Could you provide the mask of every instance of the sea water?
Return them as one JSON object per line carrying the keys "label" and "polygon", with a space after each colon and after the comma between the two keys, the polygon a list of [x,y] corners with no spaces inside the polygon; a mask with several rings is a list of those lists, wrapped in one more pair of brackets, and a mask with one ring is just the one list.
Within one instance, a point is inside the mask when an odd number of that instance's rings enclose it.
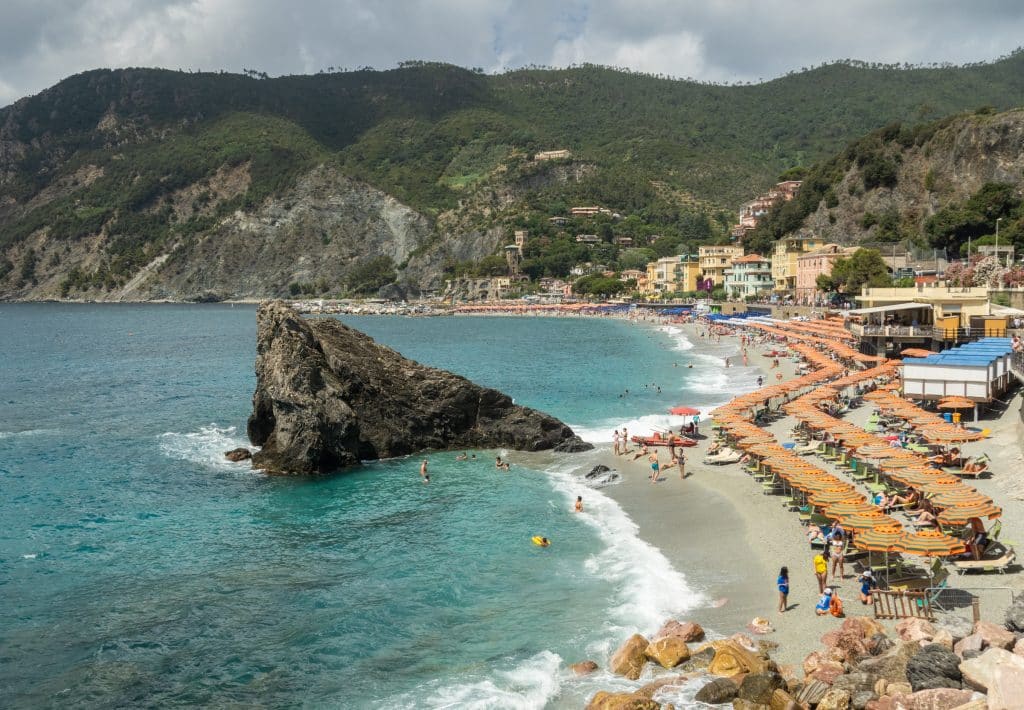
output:
{"label": "sea water", "polygon": [[[329,707],[511,707],[576,706],[598,687],[627,687],[607,674],[575,680],[565,666],[584,657],[603,659],[624,636],[704,603],[701,593],[653,547],[637,537],[635,525],[611,498],[585,486],[580,476],[594,455],[517,456],[513,451],[474,451],[475,459],[457,463],[452,452],[429,453],[432,483],[419,482],[419,457],[371,463],[355,471],[318,479],[271,478],[223,459],[223,451],[242,445],[254,382],[255,315],[253,306],[0,305],[0,696],[5,706],[245,705]],[[677,403],[711,407],[754,385],[752,369],[721,367],[735,346],[691,342],[674,326],[639,325],[614,319],[345,317],[345,321],[415,360],[456,372],[569,422],[586,438],[603,446],[623,424],[636,434],[684,421],[666,412]],[[494,468],[495,454],[513,461],[510,473]],[[576,494],[585,496],[585,514],[571,513]],[[549,549],[530,544],[533,534],[553,539]]]}

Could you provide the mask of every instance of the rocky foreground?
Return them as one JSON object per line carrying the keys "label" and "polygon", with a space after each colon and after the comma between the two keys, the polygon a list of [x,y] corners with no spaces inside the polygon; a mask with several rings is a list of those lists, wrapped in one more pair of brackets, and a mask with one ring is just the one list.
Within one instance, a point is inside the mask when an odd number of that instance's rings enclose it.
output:
{"label": "rocky foreground", "polygon": [[[657,700],[664,691],[702,677],[708,682],[696,693],[696,701],[743,710],[794,710],[798,708],[824,710],[1002,710],[1024,708],[1024,594],[1007,610],[1005,626],[953,616],[934,623],[921,619],[906,619],[897,623],[892,636],[873,618],[858,616],[846,618],[841,625],[821,636],[823,647],[805,656],[802,680],[792,668],[780,667],[769,657],[773,644],[741,634],[690,648],[689,643],[702,641],[704,633],[698,624],[668,621],[651,640],[637,634],[628,639],[610,659],[609,671],[635,680],[654,668],[654,680],[632,693],[598,691],[590,700],[587,710],[655,710],[666,706]],[[577,675],[598,670],[594,662],[573,665]]]}
{"label": "rocky foreground", "polygon": [[250,442],[263,448],[253,456],[253,466],[275,474],[322,474],[369,460],[396,457],[427,450],[505,447],[525,451],[555,450],[573,452],[592,448],[563,423],[543,413],[514,404],[508,396],[445,371],[420,365],[381,345],[368,336],[333,319],[306,319],[280,301],[263,303],[258,309],[257,384],[247,430]]}

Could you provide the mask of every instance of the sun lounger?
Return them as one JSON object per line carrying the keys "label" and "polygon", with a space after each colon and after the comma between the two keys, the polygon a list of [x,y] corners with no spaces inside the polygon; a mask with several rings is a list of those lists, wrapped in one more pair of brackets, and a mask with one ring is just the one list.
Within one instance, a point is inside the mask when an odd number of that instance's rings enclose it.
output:
{"label": "sun lounger", "polygon": [[979,478],[987,474],[991,474],[991,473],[986,462],[979,470],[967,471],[962,469],[955,474],[958,475],[962,478]]}
{"label": "sun lounger", "polygon": [[742,453],[729,448],[724,448],[715,454],[706,456],[702,460],[704,464],[725,464],[738,463],[742,457]]}
{"label": "sun lounger", "polygon": [[991,541],[986,548],[980,560],[968,559],[952,559],[952,564],[959,574],[963,574],[973,571],[988,572],[995,571],[1001,574],[1006,572],[1007,568],[1015,562],[1016,555],[1014,550],[996,541]]}

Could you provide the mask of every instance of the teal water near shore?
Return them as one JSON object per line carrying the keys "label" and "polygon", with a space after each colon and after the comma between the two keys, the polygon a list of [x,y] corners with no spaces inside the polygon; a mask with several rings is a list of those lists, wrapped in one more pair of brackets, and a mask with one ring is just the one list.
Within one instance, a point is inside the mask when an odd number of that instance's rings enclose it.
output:
{"label": "teal water near shore", "polygon": [[[475,461],[455,462],[453,453],[430,453],[431,486],[419,483],[417,458],[372,463],[356,472],[315,480],[269,478],[223,459],[223,451],[242,444],[253,385],[255,319],[252,307],[5,305],[0,307],[0,585],[0,690],[7,704],[21,707],[204,704],[417,707],[536,707],[587,692],[586,682],[567,678],[564,663],[604,654],[626,629],[646,628],[704,602],[658,551],[636,537],[634,525],[614,502],[573,476],[589,457],[479,451]],[[720,367],[729,346],[694,348],[676,328],[648,328],[613,319],[348,317],[344,320],[413,359],[457,372],[569,422],[590,441],[608,441],[613,427],[627,423],[633,432],[680,421],[664,414],[674,404],[715,405],[752,386],[753,370]],[[512,458],[512,472],[500,474],[492,463],[496,452]],[[571,513],[571,503],[582,491],[588,508],[584,516]],[[546,550],[529,544],[534,533],[556,541]]]}

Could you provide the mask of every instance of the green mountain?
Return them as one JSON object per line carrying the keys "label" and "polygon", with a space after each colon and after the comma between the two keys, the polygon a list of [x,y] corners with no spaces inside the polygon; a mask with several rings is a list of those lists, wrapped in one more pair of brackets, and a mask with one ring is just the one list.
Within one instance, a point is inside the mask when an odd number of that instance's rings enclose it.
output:
{"label": "green mountain", "polygon": [[[0,297],[122,299],[257,297],[293,293],[369,292],[396,281],[400,292],[438,287],[444,277],[475,261],[477,270],[501,270],[495,255],[517,227],[529,229],[527,269],[533,274],[560,274],[575,260],[635,261],[724,235],[736,207],[790,168],[825,159],[859,136],[897,120],[911,122],[990,105],[1001,109],[1024,104],[1024,53],[993,63],[966,67],[902,68],[839,62],[753,86],[721,86],[658,78],[589,66],[565,70],[521,70],[493,77],[446,65],[413,63],[391,71],[364,71],[262,79],[251,75],[187,73],[146,69],[88,71],[0,110]],[[600,204],[621,215],[551,225],[547,220],[576,204]],[[652,246],[626,255],[610,243],[612,236],[633,236],[642,245],[658,235]],[[533,161],[534,152],[565,148],[573,153],[569,160]],[[606,242],[592,248],[574,244],[573,234],[598,233]]]}
{"label": "green mountain", "polygon": [[961,258],[971,248],[996,242],[997,221],[1002,245],[1014,245],[1019,255],[1024,244],[1024,109],[1003,112],[985,109],[908,127],[896,121],[853,142],[836,155],[807,169],[799,196],[773,210],[745,241],[751,250],[764,250],[780,237],[797,234],[817,235],[837,244],[868,244],[884,249],[898,244],[920,254]]}

